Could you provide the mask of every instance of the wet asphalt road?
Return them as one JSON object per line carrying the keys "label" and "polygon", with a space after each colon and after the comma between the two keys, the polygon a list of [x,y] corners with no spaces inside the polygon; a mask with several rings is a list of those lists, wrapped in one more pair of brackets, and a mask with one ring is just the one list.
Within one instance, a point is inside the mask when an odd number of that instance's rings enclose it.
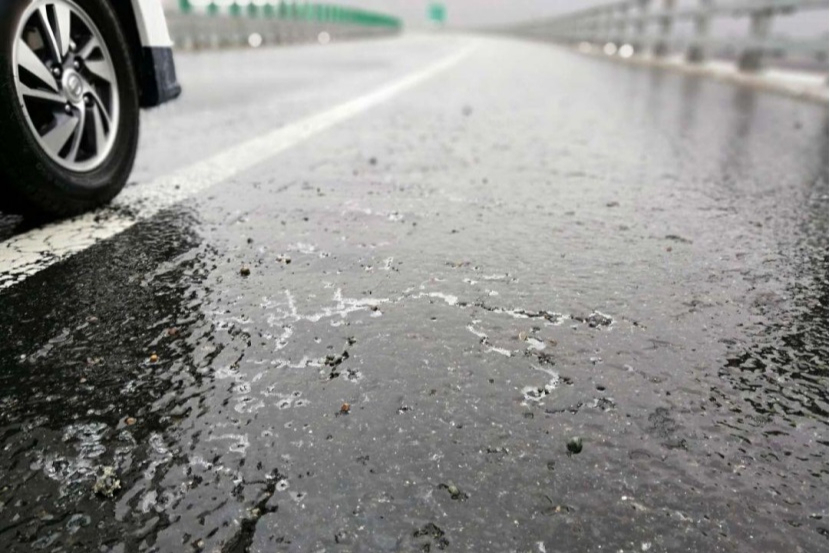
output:
{"label": "wet asphalt road", "polygon": [[[379,105],[0,292],[0,551],[22,551],[243,551],[825,552],[828,541],[828,112],[822,106],[692,77],[586,58],[545,45],[504,40],[418,36],[393,40],[315,47],[178,55],[184,98],[144,116],[142,146],[131,189],[238,143],[357,96],[474,43],[477,49],[459,64]],[[4,240],[32,226],[6,216],[0,222]],[[580,454],[569,454],[565,443],[577,435],[584,443]]]}

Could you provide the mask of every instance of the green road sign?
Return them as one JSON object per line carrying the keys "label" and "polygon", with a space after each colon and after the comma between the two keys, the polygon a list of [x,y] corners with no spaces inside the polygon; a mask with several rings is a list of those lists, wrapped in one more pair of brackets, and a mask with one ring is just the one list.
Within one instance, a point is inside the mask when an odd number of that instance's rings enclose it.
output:
{"label": "green road sign", "polygon": [[429,6],[428,12],[428,16],[429,20],[435,23],[440,24],[444,24],[446,17],[446,9],[444,4],[440,2],[432,2]]}

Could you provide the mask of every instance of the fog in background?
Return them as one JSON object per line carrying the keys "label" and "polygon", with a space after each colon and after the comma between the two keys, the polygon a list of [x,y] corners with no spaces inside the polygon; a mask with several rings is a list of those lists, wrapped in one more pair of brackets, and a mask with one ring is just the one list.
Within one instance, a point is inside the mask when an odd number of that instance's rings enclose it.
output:
{"label": "fog in background", "polygon": [[[447,28],[473,28],[492,27],[558,15],[598,5],[609,4],[609,0],[443,0],[447,13]],[[427,18],[427,13],[431,0],[320,0],[319,2],[367,9],[396,16],[402,19],[406,27],[412,29],[425,29],[431,26]],[[814,37],[828,31],[827,10],[817,10],[790,16],[776,17],[772,33],[797,37]],[[748,17],[739,19],[717,18],[713,25],[713,34],[717,36],[744,35],[748,27]],[[698,0],[678,0],[677,6],[698,6]],[[179,0],[163,0],[165,7],[175,9]],[[660,6],[661,0],[652,0],[652,6]],[[678,29],[681,35],[685,30],[682,24]],[[726,2],[738,0],[716,0],[716,2]],[[251,0],[239,0],[240,4]]]}
{"label": "fog in background", "polygon": [[[488,27],[558,15],[594,6],[612,3],[607,0],[444,0],[447,11],[447,26],[462,28]],[[430,0],[351,0],[343,4],[386,12],[402,18],[408,28],[425,28],[430,26],[426,16]],[[773,33],[811,37],[828,31],[827,11],[817,10],[793,16],[776,17],[773,29]],[[721,18],[713,26],[714,33],[743,35],[748,27],[748,18],[735,19]],[[678,0],[677,6],[694,6],[699,4],[697,0]],[[652,6],[658,6],[662,3],[658,0],[652,0]],[[731,0],[715,0],[722,2]]]}

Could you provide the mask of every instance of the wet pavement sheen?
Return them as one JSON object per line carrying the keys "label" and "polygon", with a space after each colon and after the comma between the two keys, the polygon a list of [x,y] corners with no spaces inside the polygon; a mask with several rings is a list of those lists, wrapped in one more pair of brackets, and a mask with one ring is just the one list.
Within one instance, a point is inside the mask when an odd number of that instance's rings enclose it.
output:
{"label": "wet pavement sheen", "polygon": [[[360,117],[0,292],[0,551],[219,551],[224,553],[334,551],[651,551],[825,551],[828,539],[828,117],[826,107],[692,77],[584,58],[545,45],[487,39],[465,63]],[[150,112],[139,175],[194,152],[180,142],[165,144],[166,130]],[[417,48],[407,39],[388,43],[383,57],[452,39],[421,37]],[[567,448],[572,437],[583,440],[579,454]],[[291,52],[299,64],[310,49]]]}

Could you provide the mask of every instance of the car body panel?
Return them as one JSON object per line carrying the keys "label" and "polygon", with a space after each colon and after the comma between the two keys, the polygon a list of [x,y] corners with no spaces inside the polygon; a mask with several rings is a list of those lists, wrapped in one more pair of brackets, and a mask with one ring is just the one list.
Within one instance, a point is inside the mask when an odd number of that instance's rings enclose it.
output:
{"label": "car body panel", "polygon": [[181,87],[177,80],[172,47],[142,47],[139,65],[140,107],[145,108],[157,106],[177,98],[181,93]]}
{"label": "car body panel", "polygon": [[133,20],[135,25],[134,32],[128,34],[138,39],[139,44],[133,46],[136,53],[137,76],[140,89],[140,105],[144,108],[153,107],[177,98],[181,93],[181,88],[177,80],[173,58],[172,43],[168,30],[161,0],[131,0]]}
{"label": "car body panel", "polygon": [[135,16],[137,29],[142,47],[164,47],[168,48],[172,47],[172,42],[170,38],[162,5],[160,0],[132,0],[133,9]]}

